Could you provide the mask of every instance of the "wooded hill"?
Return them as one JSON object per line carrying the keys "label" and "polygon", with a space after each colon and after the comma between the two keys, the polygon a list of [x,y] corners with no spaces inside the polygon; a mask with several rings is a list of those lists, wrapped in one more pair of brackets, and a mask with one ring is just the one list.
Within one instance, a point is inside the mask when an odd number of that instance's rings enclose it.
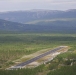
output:
{"label": "wooded hill", "polygon": [[73,19],[69,19],[61,20],[62,19],[58,20],[55,20],[51,21],[53,20],[47,21],[46,20],[35,22],[36,23],[32,22],[34,23],[24,24],[13,22],[7,21],[5,20],[1,20],[0,18],[0,31],[17,31],[30,32],[51,32],[55,33],[53,32],[57,33],[55,32],[60,33],[76,33],[76,20],[74,17]]}

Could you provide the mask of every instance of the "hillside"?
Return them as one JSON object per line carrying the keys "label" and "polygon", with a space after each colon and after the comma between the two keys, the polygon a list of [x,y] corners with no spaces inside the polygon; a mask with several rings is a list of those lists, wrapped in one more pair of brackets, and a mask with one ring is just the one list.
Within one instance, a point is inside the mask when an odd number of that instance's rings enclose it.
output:
{"label": "hillside", "polygon": [[24,29],[22,28],[26,25],[20,23],[12,22],[0,19],[0,31],[20,31]]}
{"label": "hillside", "polygon": [[[49,32],[54,33],[76,33],[76,9],[71,9],[66,11],[52,10],[36,10],[22,11],[18,11],[8,12],[0,13],[0,19],[1,17],[0,22],[0,31],[16,31],[31,32],[47,32],[51,33]],[[1,20],[4,19],[6,20]]]}
{"label": "hillside", "polygon": [[36,23],[32,24],[33,23],[29,24],[24,24],[13,22],[8,21],[4,20],[1,20],[0,18],[0,31],[17,31],[30,32],[48,32],[55,33],[53,32],[57,33],[55,32],[60,33],[76,33],[76,19],[74,17],[74,19],[60,20],[62,19],[58,20],[50,21],[52,20],[48,21],[50,20],[46,21],[45,20],[43,21],[34,22]]}
{"label": "hillside", "polygon": [[76,19],[73,20],[72,18],[72,20],[70,19],[66,20],[55,20],[41,21],[37,22],[33,24],[24,24],[13,22],[2,20],[0,20],[0,31],[4,31],[2,30],[7,31],[18,31],[31,32],[51,32],[55,33],[53,32],[66,33],[75,33],[76,31]]}
{"label": "hillside", "polygon": [[0,19],[2,19],[15,22],[24,23],[25,23],[36,20],[43,20],[48,19],[61,18],[76,18],[76,9],[71,9],[66,11],[52,10],[34,10],[22,11],[18,11],[8,12],[4,12],[2,13],[1,11],[0,15]]}

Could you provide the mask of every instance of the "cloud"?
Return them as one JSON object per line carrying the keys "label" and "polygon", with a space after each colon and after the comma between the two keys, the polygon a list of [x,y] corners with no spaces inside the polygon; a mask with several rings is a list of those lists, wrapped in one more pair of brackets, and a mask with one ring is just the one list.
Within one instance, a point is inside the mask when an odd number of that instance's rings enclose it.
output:
{"label": "cloud", "polygon": [[49,3],[47,2],[54,3],[76,3],[76,0],[0,0],[0,1],[5,2],[15,2],[13,3],[17,2],[15,3],[22,2],[27,2],[36,3],[34,2],[42,3],[46,2]]}
{"label": "cloud", "polygon": [[68,3],[76,3],[76,0],[48,0],[46,1],[52,4],[57,4]]}
{"label": "cloud", "polygon": [[0,11],[2,11],[6,10],[4,11],[8,10],[6,11],[11,10],[21,10],[34,9],[58,9],[56,10],[60,9],[64,9],[62,10],[69,9],[76,8],[76,0],[0,0]]}

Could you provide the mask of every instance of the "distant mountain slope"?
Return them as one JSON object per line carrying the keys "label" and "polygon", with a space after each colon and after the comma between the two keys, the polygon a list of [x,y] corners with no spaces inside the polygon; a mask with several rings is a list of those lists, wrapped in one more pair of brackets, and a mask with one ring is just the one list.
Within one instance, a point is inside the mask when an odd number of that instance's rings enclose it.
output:
{"label": "distant mountain slope", "polygon": [[62,20],[57,20],[49,22],[45,22],[34,24],[24,24],[13,22],[2,20],[0,20],[0,31],[17,31],[30,32],[43,32],[56,33],[76,33],[76,20],[66,20],[68,21]]}
{"label": "distant mountain slope", "polygon": [[46,24],[46,26],[49,22],[50,23],[57,21],[72,21],[70,22],[74,21],[75,23],[76,19],[76,18],[54,18],[56,19],[52,19],[40,20],[36,20],[25,23],[28,24],[36,24],[34,25],[40,24],[38,25]]}
{"label": "distant mountain slope", "polygon": [[14,22],[7,21],[5,20],[1,20],[0,18],[0,31],[17,31],[23,29],[23,27],[26,25],[18,23]]}
{"label": "distant mountain slope", "polygon": [[65,11],[53,10],[36,10],[22,11],[16,11],[10,12],[0,13],[0,19],[2,19],[15,22],[24,23],[36,20],[41,20],[48,19],[61,18],[76,18],[76,9],[73,9]]}

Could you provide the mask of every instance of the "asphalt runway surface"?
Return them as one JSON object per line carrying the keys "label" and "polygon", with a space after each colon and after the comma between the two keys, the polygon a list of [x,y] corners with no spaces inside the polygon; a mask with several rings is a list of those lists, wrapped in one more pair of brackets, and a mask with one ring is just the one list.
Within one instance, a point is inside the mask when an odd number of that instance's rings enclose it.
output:
{"label": "asphalt runway surface", "polygon": [[35,61],[41,58],[50,54],[52,54],[56,52],[61,49],[65,48],[65,46],[60,46],[52,50],[50,50],[46,52],[35,57],[27,61],[21,63],[15,66],[9,68],[10,70],[13,69],[19,69]]}

